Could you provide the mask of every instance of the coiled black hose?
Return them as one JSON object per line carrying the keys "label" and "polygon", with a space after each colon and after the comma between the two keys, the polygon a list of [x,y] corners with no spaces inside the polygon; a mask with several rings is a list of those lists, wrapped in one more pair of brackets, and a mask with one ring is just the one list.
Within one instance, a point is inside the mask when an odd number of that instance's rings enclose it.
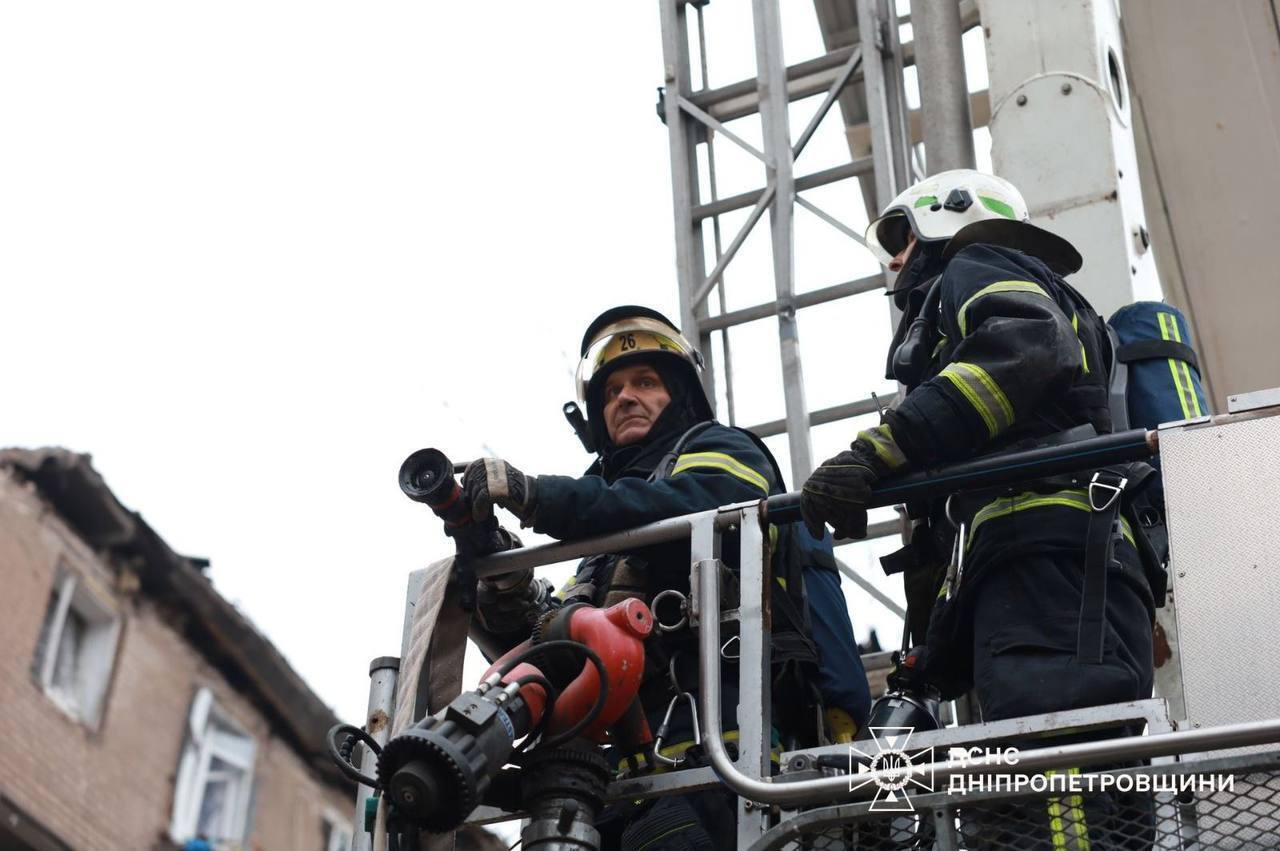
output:
{"label": "coiled black hose", "polygon": [[[378,780],[362,773],[350,761],[353,748],[356,741],[362,742],[376,754],[380,754],[382,749],[373,737],[363,729],[349,724],[341,723],[333,726],[328,732],[326,740],[329,755],[339,769],[349,780],[378,789]],[[336,738],[341,733],[347,735],[339,745]]]}

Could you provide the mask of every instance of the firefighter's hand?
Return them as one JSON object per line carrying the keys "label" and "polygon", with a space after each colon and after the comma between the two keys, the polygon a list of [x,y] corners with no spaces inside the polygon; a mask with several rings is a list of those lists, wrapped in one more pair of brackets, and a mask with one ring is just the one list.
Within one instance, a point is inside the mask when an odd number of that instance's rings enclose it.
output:
{"label": "firefighter's hand", "polygon": [[875,464],[856,444],[853,450],[843,452],[821,464],[803,485],[800,504],[802,516],[808,530],[817,538],[822,539],[825,524],[830,524],[837,538],[865,538],[867,529],[867,504],[870,500],[872,485],[880,478]]}
{"label": "firefighter's hand", "polygon": [[536,478],[526,475],[501,459],[488,458],[474,461],[467,467],[462,480],[463,495],[470,506],[473,520],[484,521],[491,516],[495,505],[505,508],[519,518],[523,526],[531,525],[536,508]]}

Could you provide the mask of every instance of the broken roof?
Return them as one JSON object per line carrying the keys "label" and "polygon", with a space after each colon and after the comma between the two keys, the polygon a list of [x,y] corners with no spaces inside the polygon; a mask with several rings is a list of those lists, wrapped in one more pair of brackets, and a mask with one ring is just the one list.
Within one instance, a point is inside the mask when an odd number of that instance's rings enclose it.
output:
{"label": "broken roof", "polygon": [[208,562],[179,555],[135,512],[122,505],[93,466],[89,455],[58,448],[0,450],[0,467],[8,468],[35,484],[41,494],[92,548],[137,571],[142,592],[187,614],[185,628],[195,647],[236,687],[248,694],[277,731],[324,780],[347,789],[350,785],[329,759],[325,739],[328,730],[339,721],[333,712],[314,692],[277,649],[254,625],[216,590],[200,568]]}

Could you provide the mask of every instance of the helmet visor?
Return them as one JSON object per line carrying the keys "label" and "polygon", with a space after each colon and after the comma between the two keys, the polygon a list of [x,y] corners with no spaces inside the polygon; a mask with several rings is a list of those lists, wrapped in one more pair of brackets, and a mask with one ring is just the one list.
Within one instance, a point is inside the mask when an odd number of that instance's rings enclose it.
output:
{"label": "helmet visor", "polygon": [[622,360],[636,356],[660,352],[671,354],[686,360],[698,371],[701,367],[701,356],[677,330],[662,322],[646,317],[637,317],[619,321],[602,328],[579,363],[576,377],[578,402],[585,408],[590,381],[602,370]]}
{"label": "helmet visor", "polygon": [[906,210],[895,207],[870,223],[865,232],[865,241],[867,246],[881,263],[886,266],[906,247],[913,232],[912,223]]}

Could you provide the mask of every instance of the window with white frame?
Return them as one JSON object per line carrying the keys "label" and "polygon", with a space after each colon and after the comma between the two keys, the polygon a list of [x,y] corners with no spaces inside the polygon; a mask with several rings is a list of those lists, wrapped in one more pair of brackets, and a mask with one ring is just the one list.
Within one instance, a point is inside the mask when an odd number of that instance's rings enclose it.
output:
{"label": "window with white frame", "polygon": [[323,817],[323,851],[350,851],[353,837],[351,822],[332,810],[326,810]]}
{"label": "window with white frame", "polygon": [[120,629],[120,619],[110,605],[77,574],[65,568],[59,571],[44,618],[35,661],[35,674],[45,693],[67,713],[95,728],[101,717],[103,702],[111,676]]}
{"label": "window with white frame", "polygon": [[252,796],[253,767],[256,748],[254,740],[217,707],[210,691],[202,687],[192,701],[185,743],[178,770],[170,832],[174,841],[183,842],[198,836],[214,841],[243,840],[250,830],[249,813]]}

